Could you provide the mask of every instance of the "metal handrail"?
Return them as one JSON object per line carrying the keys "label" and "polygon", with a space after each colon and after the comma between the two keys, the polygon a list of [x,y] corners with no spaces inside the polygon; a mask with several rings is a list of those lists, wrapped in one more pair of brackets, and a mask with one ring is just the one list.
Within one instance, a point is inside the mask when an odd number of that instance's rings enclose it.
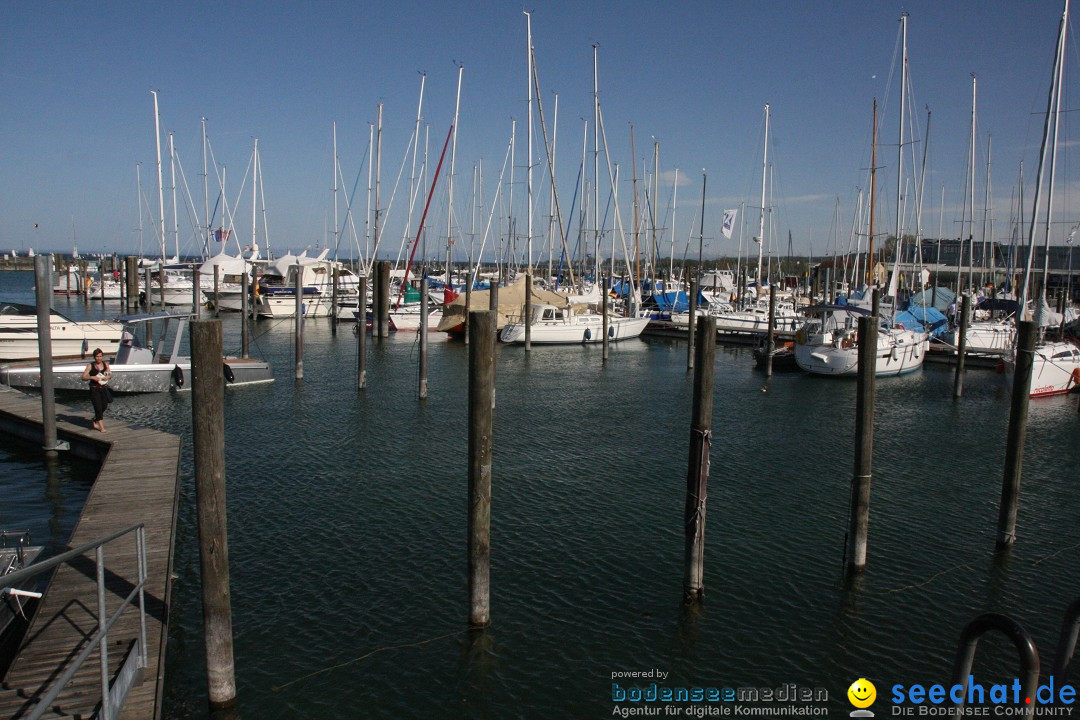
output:
{"label": "metal handrail", "polygon": [[[35,720],[41,717],[89,656],[96,645],[99,649],[101,673],[101,708],[99,716],[103,720],[112,720],[113,712],[109,699],[108,632],[138,595],[140,626],[138,667],[143,668],[147,667],[145,587],[147,580],[147,570],[145,540],[145,524],[139,523],[53,557],[36,563],[0,578],[0,589],[16,585],[93,550],[96,555],[97,612],[98,630],[65,671],[40,698],[28,715],[29,720]],[[104,545],[134,531],[136,539],[138,582],[111,617],[107,617],[105,585],[105,562]]]}
{"label": "metal handrail", "polygon": [[[961,686],[964,691],[961,701],[956,704],[958,713],[965,705],[963,698],[967,696],[969,679],[978,642],[982,635],[991,630],[999,630],[1008,636],[1017,650],[1020,661],[1020,679],[1023,693],[1029,698],[1034,698],[1040,671],[1040,660],[1034,641],[1024,628],[1015,620],[1008,616],[996,613],[986,613],[975,618],[963,629],[958,646],[954,674],[954,683]],[[1033,702],[1022,710],[1023,714],[1029,716],[1033,714],[1035,706]]]}
{"label": "metal handrail", "polygon": [[1059,682],[1063,682],[1067,676],[1076,648],[1078,637],[1080,633],[1080,599],[1076,599],[1068,608],[1065,615],[1053,666],[1053,675]]}

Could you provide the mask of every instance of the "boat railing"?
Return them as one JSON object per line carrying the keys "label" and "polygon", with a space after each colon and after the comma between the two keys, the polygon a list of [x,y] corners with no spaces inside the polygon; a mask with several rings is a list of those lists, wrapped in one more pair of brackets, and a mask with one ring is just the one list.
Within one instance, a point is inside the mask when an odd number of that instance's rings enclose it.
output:
{"label": "boat railing", "polygon": [[[30,720],[36,720],[49,711],[54,700],[75,675],[97,646],[100,662],[101,706],[97,717],[107,720],[117,717],[129,689],[136,683],[140,669],[147,667],[146,614],[144,591],[147,580],[145,525],[140,523],[16,571],[0,578],[0,591],[10,587],[15,587],[60,565],[76,559],[94,550],[96,557],[97,631],[70,663],[67,668],[38,699],[36,703],[26,716]],[[105,568],[105,545],[134,532],[138,574],[138,582],[111,616],[107,614]],[[128,653],[111,689],[108,652],[108,633],[126,610],[137,602],[139,611],[139,636],[135,645]]]}

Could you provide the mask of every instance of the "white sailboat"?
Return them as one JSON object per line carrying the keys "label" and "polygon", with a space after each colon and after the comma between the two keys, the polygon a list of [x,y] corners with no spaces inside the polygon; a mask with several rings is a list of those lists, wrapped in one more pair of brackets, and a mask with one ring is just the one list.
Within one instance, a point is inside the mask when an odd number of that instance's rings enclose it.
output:
{"label": "white sailboat", "polygon": [[[576,311],[574,306],[569,304],[564,307],[542,304],[532,305],[531,336],[530,341],[534,344],[586,344],[602,342],[604,337],[604,316],[587,307]],[[649,317],[621,317],[608,314],[608,341],[616,341],[637,338],[649,323]],[[499,335],[499,340],[506,343],[525,343],[525,322],[520,318],[505,325]]]}
{"label": "white sailboat", "polygon": [[[1054,323],[1046,297],[1046,287],[1049,276],[1049,247],[1052,222],[1055,170],[1060,124],[1061,85],[1064,75],[1066,32],[1068,25],[1068,0],[1066,0],[1060,24],[1053,74],[1044,129],[1029,238],[1029,254],[1022,286],[1020,306],[1024,310],[1031,276],[1031,265],[1036,222],[1039,213],[1045,161],[1049,155],[1049,179],[1047,186],[1046,220],[1044,226],[1044,263],[1041,295],[1037,301],[1035,317],[1041,338],[1034,350],[1029,397],[1043,397],[1067,393],[1080,387],[1080,347],[1066,339],[1045,340],[1045,329]],[[1015,368],[1015,351],[1013,357],[1005,361],[1006,376],[1012,381]]]}
{"label": "white sailboat", "polygon": [[[871,310],[850,305],[817,305],[806,310],[808,319],[805,325],[796,335],[795,352],[797,364],[803,369],[814,374],[837,376],[858,374],[858,353],[857,316],[871,316]],[[915,371],[923,365],[929,344],[927,334],[920,329],[909,329],[879,320],[875,366],[876,376],[893,376]],[[907,88],[907,14],[901,16],[902,56],[899,158],[897,191],[896,236],[902,238],[901,207],[900,191],[902,187],[905,109]],[[896,260],[888,295],[895,298],[897,289],[900,251],[898,246]],[[872,206],[875,184],[872,179],[870,193]],[[873,122],[876,127],[876,102]],[[873,228],[871,220],[870,233],[872,238]]]}
{"label": "white sailboat", "polygon": [[[53,358],[86,358],[95,348],[99,348],[109,356],[117,350],[123,330],[122,324],[99,321],[74,321],[53,310],[50,314],[50,329]],[[35,360],[39,358],[36,306],[14,303],[2,303],[0,307],[0,362]]]}

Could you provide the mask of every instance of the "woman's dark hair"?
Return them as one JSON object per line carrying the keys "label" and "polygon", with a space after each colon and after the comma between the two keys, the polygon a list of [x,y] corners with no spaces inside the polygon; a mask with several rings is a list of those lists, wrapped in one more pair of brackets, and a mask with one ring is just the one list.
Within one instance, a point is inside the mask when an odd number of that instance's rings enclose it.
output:
{"label": "woman's dark hair", "polygon": [[97,348],[93,350],[92,356],[96,356],[100,354],[103,355],[103,351],[99,348]]}

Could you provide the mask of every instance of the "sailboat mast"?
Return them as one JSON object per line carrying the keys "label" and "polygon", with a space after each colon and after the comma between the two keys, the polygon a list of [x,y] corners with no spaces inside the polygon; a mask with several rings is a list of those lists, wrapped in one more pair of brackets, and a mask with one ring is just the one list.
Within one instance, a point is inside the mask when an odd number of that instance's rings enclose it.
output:
{"label": "sailboat mast", "polygon": [[[896,236],[894,274],[898,271],[898,266],[902,245],[902,230],[903,210],[902,197],[904,184],[903,177],[904,130],[906,113],[908,60],[907,51],[907,27],[908,13],[903,13],[900,18],[902,37],[900,109],[899,132],[896,201]],[[897,284],[895,279],[890,282],[890,288]]]}
{"label": "sailboat mast", "polygon": [[[334,225],[333,238],[334,236],[334,258],[336,261],[339,243],[338,226],[339,221],[338,186],[338,157],[336,127],[336,120],[332,124],[332,135],[333,157],[332,167],[333,177],[332,189],[333,197]],[[253,228],[253,239],[254,237],[254,226]]]}
{"label": "sailboat mast", "polygon": [[[1033,202],[1033,211],[1028,233],[1028,253],[1019,301],[1021,317],[1026,317],[1026,302],[1030,285],[1038,210],[1040,206],[1045,163],[1049,147],[1051,127],[1054,127],[1054,140],[1056,140],[1056,120],[1055,111],[1060,90],[1060,75],[1062,71],[1067,27],[1069,0],[1065,0],[1065,5],[1059,27],[1059,36],[1056,48],[1056,55],[1044,126],[1040,157],[1035,186],[1035,196]],[[1049,243],[1049,222],[1046,231],[1046,242]]]}
{"label": "sailboat mast", "polygon": [[533,149],[532,145],[533,137],[533,62],[531,28],[531,13],[526,10],[527,26],[528,107],[527,168],[527,243],[528,271],[532,272],[533,258],[532,243],[533,221],[532,172]]}
{"label": "sailboat mast", "polygon": [[872,156],[870,173],[868,241],[868,247],[866,273],[868,287],[874,284],[874,239],[876,183],[876,155],[877,135],[876,96],[873,101],[872,130]]}
{"label": "sailboat mast", "polygon": [[977,79],[974,73],[972,73],[972,104],[970,134],[970,167],[971,171],[969,182],[969,226],[968,239],[969,247],[968,280],[967,286],[969,291],[973,288],[974,240],[973,236],[974,220],[975,172],[976,140],[976,101]]}
{"label": "sailboat mast", "polygon": [[203,247],[204,255],[210,256],[210,242],[211,236],[209,212],[208,176],[207,153],[206,128],[206,118],[202,116],[201,121],[202,147],[204,190],[204,206]]}
{"label": "sailboat mast", "polygon": [[640,285],[640,247],[639,224],[639,211],[637,189],[636,154],[634,135],[634,129],[632,123],[629,125],[630,132],[632,163],[632,204],[634,220],[634,277],[635,285]]}
{"label": "sailboat mast", "polygon": [[[677,193],[679,170],[675,168],[673,184],[672,205],[672,210],[671,247],[669,255],[669,265],[668,282],[670,283],[674,276],[674,259],[676,230]],[[666,284],[664,292],[668,291]]]}
{"label": "sailboat mast", "polygon": [[138,229],[139,251],[139,257],[142,258],[143,254],[143,211],[142,202],[141,179],[141,163],[136,163],[137,185],[138,215]]}
{"label": "sailboat mast", "polygon": [[461,91],[464,65],[459,63],[458,72],[458,79],[451,145],[451,153],[448,183],[448,206],[446,260],[446,282],[449,287],[451,283],[451,273],[452,251],[454,242],[453,235],[453,212],[454,186],[456,159],[456,141],[458,129]]}
{"label": "sailboat mast", "polygon": [[765,209],[768,160],[768,142],[770,115],[770,105],[765,103],[765,120],[763,166],[760,204],[758,244],[759,246],[757,272],[756,278],[757,282],[757,291],[760,297],[762,285],[762,272],[764,241]]}
{"label": "sailboat mast", "polygon": [[703,231],[705,208],[705,197],[707,178],[707,174],[703,172],[702,196],[701,203],[701,213],[699,227],[699,246],[698,271],[699,273],[702,264],[703,256]]}
{"label": "sailboat mast", "polygon": [[175,154],[173,132],[169,132],[169,145],[170,167],[173,216],[173,227],[175,254],[174,257],[179,258],[178,235],[178,218],[176,198]]}
{"label": "sailboat mast", "polygon": [[[257,242],[256,238],[257,230],[257,204],[259,180],[259,171],[258,138],[255,138],[253,152],[253,173],[252,214],[251,237],[252,258],[254,257],[257,247]],[[335,158],[336,156],[336,141],[335,143]],[[215,273],[218,272],[215,265]],[[336,131],[335,133],[335,142],[336,140]],[[242,251],[240,255],[242,260]]]}
{"label": "sailboat mast", "polygon": [[598,44],[593,44],[593,89],[594,111],[593,136],[594,148],[593,158],[594,162],[593,216],[594,251],[596,270],[596,282],[599,282],[601,268],[600,249],[599,214],[600,209],[599,200],[599,166],[598,162],[599,152],[599,112],[598,89]]}
{"label": "sailboat mast", "polygon": [[161,151],[160,134],[160,123],[157,91],[151,91],[154,101],[155,129],[156,155],[158,185],[159,205],[159,222],[161,259],[163,263],[166,257],[164,207]]}

